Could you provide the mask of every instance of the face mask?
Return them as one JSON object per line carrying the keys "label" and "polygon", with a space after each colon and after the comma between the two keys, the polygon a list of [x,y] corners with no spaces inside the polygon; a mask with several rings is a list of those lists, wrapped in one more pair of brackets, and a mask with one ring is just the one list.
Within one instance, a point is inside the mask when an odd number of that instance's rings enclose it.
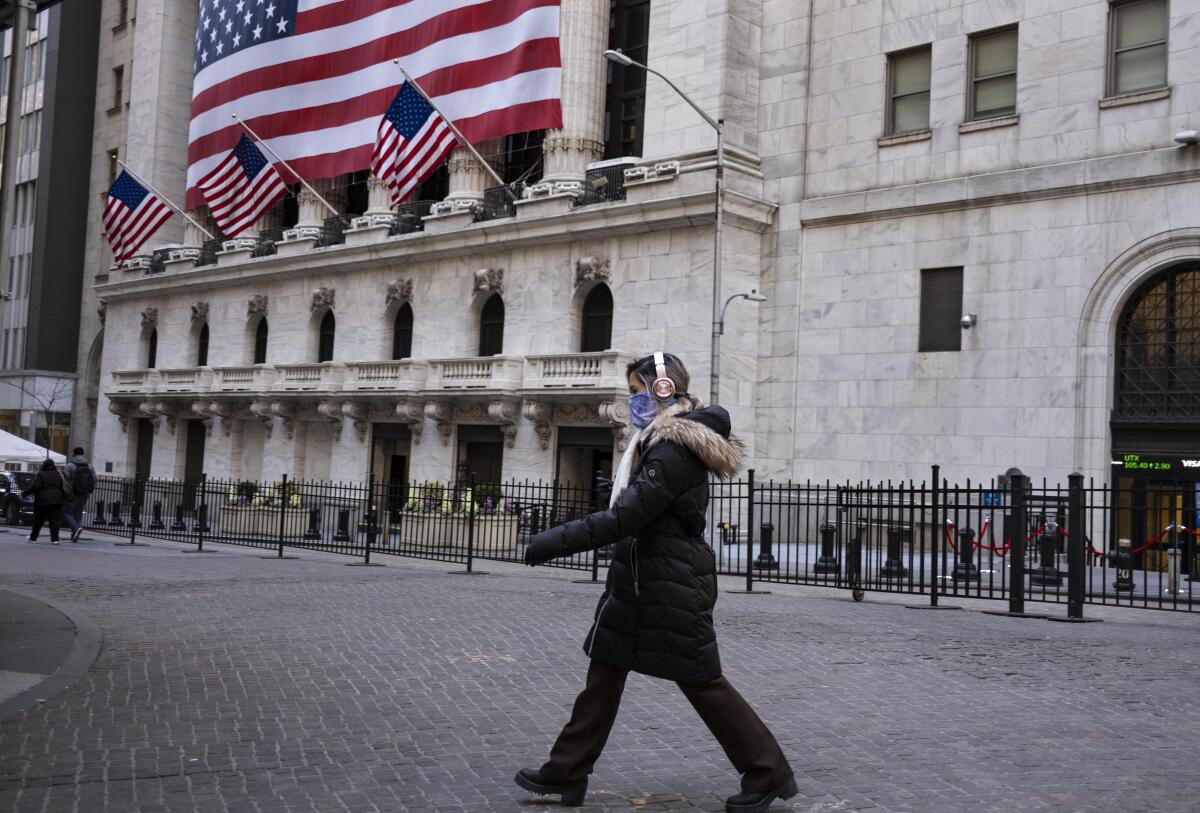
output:
{"label": "face mask", "polygon": [[[630,414],[632,424],[639,429],[645,429],[658,415],[658,406],[650,393],[643,391],[630,396],[629,401]],[[663,403],[665,406],[671,406],[677,401],[674,397]]]}

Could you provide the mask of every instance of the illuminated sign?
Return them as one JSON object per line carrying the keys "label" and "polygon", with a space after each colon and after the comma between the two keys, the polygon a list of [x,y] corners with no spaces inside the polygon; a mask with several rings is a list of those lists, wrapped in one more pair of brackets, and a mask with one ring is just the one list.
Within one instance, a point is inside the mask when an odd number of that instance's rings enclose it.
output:
{"label": "illuminated sign", "polygon": [[1128,453],[1121,456],[1113,463],[1128,471],[1165,472],[1175,472],[1189,470],[1200,474],[1200,456],[1193,458],[1174,458],[1132,453]]}

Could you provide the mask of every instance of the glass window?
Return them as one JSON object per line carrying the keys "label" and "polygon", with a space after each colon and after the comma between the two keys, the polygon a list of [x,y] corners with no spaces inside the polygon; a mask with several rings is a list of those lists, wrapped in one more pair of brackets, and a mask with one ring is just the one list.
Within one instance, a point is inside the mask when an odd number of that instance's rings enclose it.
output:
{"label": "glass window", "polygon": [[[646,87],[646,72],[639,68],[621,66],[607,61],[607,93],[604,126],[605,158],[641,156],[643,148],[643,127]],[[650,10],[650,0],[611,0],[608,47],[621,50],[635,61],[646,64],[648,52]]]}
{"label": "glass window", "polygon": [[481,311],[479,352],[479,356],[494,356],[503,352],[503,341],[505,310],[503,300],[499,294],[493,294],[485,303]]}
{"label": "glass window", "polygon": [[889,75],[888,135],[923,131],[929,128],[929,120],[931,63],[931,46],[925,46],[889,56]]}
{"label": "glass window", "polygon": [[960,351],[961,347],[961,327],[963,287],[963,269],[959,267],[923,269],[921,274],[918,352]]}
{"label": "glass window", "polygon": [[255,331],[254,349],[253,364],[265,364],[267,357],[267,349],[269,328],[267,320],[264,316],[259,322]]}
{"label": "glass window", "polygon": [[123,99],[123,86],[124,70],[123,66],[119,66],[112,69],[112,80],[113,84],[112,91],[112,103],[111,110],[118,110],[121,106]]}
{"label": "glass window", "polygon": [[209,336],[209,328],[206,322],[201,327],[198,337],[197,354],[197,366],[206,366],[208,362]]}
{"label": "glass window", "polygon": [[157,345],[158,341],[156,328],[149,333],[147,344],[147,368],[152,369],[156,367]]}
{"label": "glass window", "polygon": [[1110,16],[1110,45],[1108,95],[1117,95],[1167,86],[1168,0],[1137,0],[1113,5]]}
{"label": "glass window", "polygon": [[317,362],[333,361],[334,343],[336,321],[332,311],[327,311],[322,319],[319,330],[318,353]]}
{"label": "glass window", "polygon": [[405,359],[411,357],[412,349],[413,323],[413,312],[411,306],[405,302],[398,310],[395,316],[393,326],[393,333],[392,356],[393,360]]}
{"label": "glass window", "polygon": [[599,284],[592,289],[584,300],[582,311],[581,352],[597,352],[611,349],[611,332],[613,312],[613,298],[607,285]]}
{"label": "glass window", "polygon": [[1016,113],[1016,90],[1018,39],[1016,27],[1004,30],[975,35],[971,40],[971,78],[969,119],[974,120],[1009,115]]}

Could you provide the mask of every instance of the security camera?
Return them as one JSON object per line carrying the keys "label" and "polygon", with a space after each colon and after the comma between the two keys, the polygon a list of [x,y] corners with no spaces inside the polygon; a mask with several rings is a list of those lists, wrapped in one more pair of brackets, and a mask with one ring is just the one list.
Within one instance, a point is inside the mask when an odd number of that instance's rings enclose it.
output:
{"label": "security camera", "polygon": [[1188,146],[1200,143],[1200,132],[1193,128],[1180,130],[1174,137],[1173,141],[1181,146]]}
{"label": "security camera", "polygon": [[977,319],[976,315],[972,313],[963,314],[960,319],[960,325],[963,330],[971,329],[976,323]]}

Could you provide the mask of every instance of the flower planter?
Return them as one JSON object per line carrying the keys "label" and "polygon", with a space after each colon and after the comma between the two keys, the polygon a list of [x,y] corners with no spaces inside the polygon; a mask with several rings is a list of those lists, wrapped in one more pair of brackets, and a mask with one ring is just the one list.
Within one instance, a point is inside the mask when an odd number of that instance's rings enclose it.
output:
{"label": "flower planter", "polygon": [[[391,526],[392,537],[402,545],[410,545],[425,548],[452,548],[465,551],[468,546],[470,518],[466,516],[404,511],[396,514]],[[515,553],[517,545],[517,517],[513,515],[475,515],[474,550],[475,554],[496,553]]]}
{"label": "flower planter", "polygon": [[[222,535],[253,535],[278,537],[280,531],[281,509],[277,507],[262,507],[221,505],[219,513],[219,530]],[[283,534],[285,538],[301,537],[305,533],[308,523],[308,512],[302,508],[282,509],[283,521]]]}

